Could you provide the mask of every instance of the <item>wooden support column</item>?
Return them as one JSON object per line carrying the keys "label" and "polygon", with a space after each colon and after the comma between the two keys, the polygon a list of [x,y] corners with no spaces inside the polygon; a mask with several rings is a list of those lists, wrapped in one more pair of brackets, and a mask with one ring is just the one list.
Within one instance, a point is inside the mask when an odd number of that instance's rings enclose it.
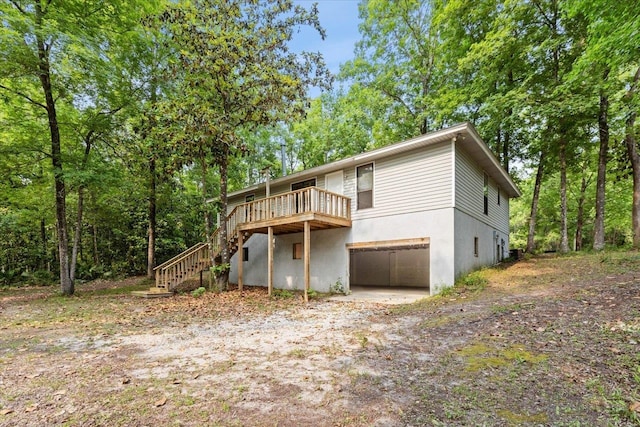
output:
{"label": "wooden support column", "polygon": [[244,234],[241,230],[238,234],[238,287],[239,291],[243,291],[243,265],[244,259],[243,257],[244,253],[243,249],[244,239]]}
{"label": "wooden support column", "polygon": [[304,225],[304,287],[304,301],[308,303],[308,291],[310,288],[310,222],[305,220]]}
{"label": "wooden support column", "polygon": [[268,227],[268,295],[271,296],[273,287],[273,231],[272,227]]}

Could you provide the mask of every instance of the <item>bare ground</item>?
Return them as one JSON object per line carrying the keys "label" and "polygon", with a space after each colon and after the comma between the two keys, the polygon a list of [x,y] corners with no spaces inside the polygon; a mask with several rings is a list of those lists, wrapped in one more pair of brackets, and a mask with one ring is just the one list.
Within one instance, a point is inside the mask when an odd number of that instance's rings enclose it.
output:
{"label": "bare ground", "polygon": [[534,258],[473,274],[464,285],[445,295],[398,307],[361,303],[331,302],[318,297],[305,306],[299,295],[269,298],[261,287],[193,298],[188,292],[163,301],[133,298],[128,292],[145,286],[138,277],[116,282],[98,281],[79,286],[77,297],[58,297],[52,288],[11,289],[0,292],[0,426],[40,426],[44,425],[123,426],[181,425],[188,426],[323,426],[532,425],[575,426],[640,425],[640,253],[614,252],[608,254]]}

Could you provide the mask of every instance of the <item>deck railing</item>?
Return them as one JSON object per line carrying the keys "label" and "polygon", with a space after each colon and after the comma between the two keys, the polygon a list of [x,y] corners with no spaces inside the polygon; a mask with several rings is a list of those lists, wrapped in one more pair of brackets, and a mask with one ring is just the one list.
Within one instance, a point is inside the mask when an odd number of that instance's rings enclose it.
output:
{"label": "deck railing", "polygon": [[308,187],[303,189],[285,193],[254,201],[245,203],[236,207],[236,217],[234,221],[239,224],[243,223],[258,222],[287,217],[299,214],[312,213],[317,213],[346,219],[350,219],[350,198],[315,187]]}
{"label": "deck railing", "polygon": [[[237,229],[240,224],[253,223],[291,217],[298,214],[315,213],[346,219],[350,219],[351,213],[351,203],[348,197],[315,187],[308,187],[303,189],[285,193],[246,203],[236,206],[227,217],[227,240],[237,239]],[[213,232],[211,240],[212,246],[212,253],[215,257],[222,247],[220,227]]]}

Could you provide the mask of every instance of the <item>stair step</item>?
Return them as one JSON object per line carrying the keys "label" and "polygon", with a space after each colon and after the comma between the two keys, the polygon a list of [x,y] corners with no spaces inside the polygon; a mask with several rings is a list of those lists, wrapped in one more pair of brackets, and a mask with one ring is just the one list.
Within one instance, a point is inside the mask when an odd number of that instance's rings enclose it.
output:
{"label": "stair step", "polygon": [[132,295],[147,298],[155,298],[168,297],[173,296],[173,292],[168,292],[165,288],[153,287],[146,291],[131,291]]}

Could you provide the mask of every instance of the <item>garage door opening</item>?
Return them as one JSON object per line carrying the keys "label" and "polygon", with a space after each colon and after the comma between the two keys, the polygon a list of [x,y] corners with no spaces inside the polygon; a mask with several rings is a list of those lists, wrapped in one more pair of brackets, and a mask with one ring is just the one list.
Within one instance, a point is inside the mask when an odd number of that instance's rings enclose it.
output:
{"label": "garage door opening", "polygon": [[429,288],[430,267],[429,244],[419,245],[389,246],[381,246],[350,248],[350,286],[406,287]]}

